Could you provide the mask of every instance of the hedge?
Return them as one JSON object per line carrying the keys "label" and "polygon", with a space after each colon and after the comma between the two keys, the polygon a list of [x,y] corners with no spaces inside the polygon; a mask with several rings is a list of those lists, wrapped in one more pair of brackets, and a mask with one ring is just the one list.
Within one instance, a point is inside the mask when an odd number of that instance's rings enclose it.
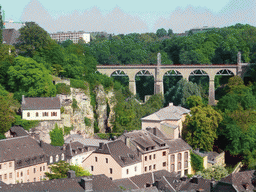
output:
{"label": "hedge", "polygon": [[195,172],[199,171],[203,171],[204,170],[203,161],[203,157],[200,156],[196,154],[191,151],[190,150],[191,160],[191,165],[192,167]]}

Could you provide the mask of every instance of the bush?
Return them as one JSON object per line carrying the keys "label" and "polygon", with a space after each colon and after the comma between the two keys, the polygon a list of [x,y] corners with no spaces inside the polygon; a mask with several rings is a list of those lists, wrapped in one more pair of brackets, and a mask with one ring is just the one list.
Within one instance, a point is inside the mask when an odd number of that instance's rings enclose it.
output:
{"label": "bush", "polygon": [[56,124],[55,123],[55,128],[51,131],[49,133],[51,141],[51,145],[56,146],[63,146],[64,142],[64,140],[63,129],[57,127],[59,126]]}
{"label": "bush", "polygon": [[70,127],[68,127],[64,126],[64,135],[66,135],[70,134],[70,131],[73,130],[73,125]]}
{"label": "bush", "polygon": [[65,111],[64,107],[62,106],[60,110],[61,112],[62,115]]}
{"label": "bush", "polygon": [[56,83],[57,94],[62,94],[69,95],[71,93],[70,86],[65,84],[66,83],[58,83],[57,85]]}
{"label": "bush", "polygon": [[70,79],[70,86],[74,88],[80,88],[86,90],[87,88],[85,81],[82,80]]}
{"label": "bush", "polygon": [[193,169],[195,172],[202,171],[204,170],[203,161],[203,157],[200,156],[196,154],[191,151],[190,150],[191,160],[191,165]]}
{"label": "bush", "polygon": [[89,118],[85,117],[84,120],[85,125],[87,126],[91,126],[91,120]]}
{"label": "bush", "polygon": [[36,127],[39,123],[39,121],[35,120],[27,120],[21,119],[21,116],[17,115],[15,115],[15,123],[14,121],[13,125],[18,125],[23,127],[24,129],[29,131],[30,129]]}
{"label": "bush", "polygon": [[75,99],[73,99],[72,106],[73,110],[75,110],[79,108],[77,104],[77,100]]}
{"label": "bush", "polygon": [[123,134],[121,133],[97,133],[97,136],[101,138],[99,139],[110,139],[114,137],[114,136],[118,137]]}

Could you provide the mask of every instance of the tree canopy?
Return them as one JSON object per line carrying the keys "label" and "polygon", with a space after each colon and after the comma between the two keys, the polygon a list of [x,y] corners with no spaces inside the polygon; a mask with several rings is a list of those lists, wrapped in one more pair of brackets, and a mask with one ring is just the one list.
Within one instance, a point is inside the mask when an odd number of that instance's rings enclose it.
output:
{"label": "tree canopy", "polygon": [[49,71],[45,68],[43,64],[38,63],[32,59],[20,56],[19,56],[15,58],[14,65],[9,67],[8,73],[9,79],[8,84],[9,86],[9,90],[13,92],[18,92],[19,94],[23,94],[27,96],[33,96],[31,97],[40,96],[55,96],[56,94],[56,88],[53,84],[52,82],[52,78]]}
{"label": "tree canopy", "polygon": [[187,115],[184,125],[182,136],[194,149],[198,148],[203,150],[206,151],[212,151],[214,142],[217,137],[217,129],[219,125],[219,124],[223,119],[221,115],[210,106],[208,105],[206,106],[199,106],[191,108],[191,113],[190,111],[191,116]]}
{"label": "tree canopy", "polygon": [[50,131],[49,133],[51,141],[51,145],[56,146],[63,146],[64,142],[64,136],[63,129],[59,128],[57,124],[55,124],[55,128]]}

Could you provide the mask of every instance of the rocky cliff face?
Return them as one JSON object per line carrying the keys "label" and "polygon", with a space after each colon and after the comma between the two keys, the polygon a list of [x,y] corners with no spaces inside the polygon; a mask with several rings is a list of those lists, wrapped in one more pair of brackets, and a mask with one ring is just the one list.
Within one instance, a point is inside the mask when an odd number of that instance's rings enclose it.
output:
{"label": "rocky cliff face", "polygon": [[[50,139],[49,132],[54,128],[56,123],[61,128],[73,126],[73,130],[70,131],[70,134],[80,134],[87,138],[93,136],[94,132],[94,121],[97,120],[99,132],[104,133],[106,129],[112,129],[112,125],[111,123],[115,117],[114,111],[115,99],[114,95],[113,90],[106,92],[101,84],[94,89],[96,96],[96,107],[95,111],[96,115],[94,114],[93,106],[91,105],[91,101],[89,87],[87,90],[71,88],[71,95],[57,95],[60,97],[61,103],[64,109],[64,113],[61,114],[61,121],[44,121],[40,122],[38,126],[30,130],[31,134],[35,135],[37,138],[42,140],[50,144]],[[77,108],[73,108],[72,105],[75,99],[77,102]],[[91,123],[86,125],[84,120],[85,116]],[[98,118],[94,120],[95,115]],[[65,138],[69,136],[66,134]]]}

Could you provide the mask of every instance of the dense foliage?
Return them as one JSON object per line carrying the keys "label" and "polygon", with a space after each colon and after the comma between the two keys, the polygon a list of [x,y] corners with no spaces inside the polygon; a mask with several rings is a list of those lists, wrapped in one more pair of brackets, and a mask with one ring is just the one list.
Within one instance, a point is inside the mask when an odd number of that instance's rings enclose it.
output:
{"label": "dense foliage", "polygon": [[217,165],[213,165],[212,167],[205,169],[196,173],[196,175],[200,175],[205,179],[210,179],[208,180],[214,179],[215,181],[219,181],[220,179],[225,177],[228,176],[228,172],[223,166]]}
{"label": "dense foliage", "polygon": [[55,179],[67,178],[68,171],[71,170],[75,171],[76,177],[86,176],[90,176],[91,175],[89,171],[85,170],[80,166],[76,165],[71,165],[67,163],[64,161],[60,161],[57,163],[55,163],[52,165],[50,167],[51,172],[45,172],[45,174],[50,180]]}
{"label": "dense foliage", "polygon": [[63,146],[64,142],[64,138],[63,129],[59,128],[57,124],[55,124],[55,128],[50,131],[49,133],[51,141],[51,145],[56,146]]}
{"label": "dense foliage", "polygon": [[64,83],[58,83],[56,86],[57,94],[62,94],[69,95],[71,93],[70,86],[69,86]]}
{"label": "dense foliage", "polygon": [[203,157],[200,156],[192,152],[192,150],[190,151],[191,161],[191,165],[193,170],[197,172],[199,171],[203,171],[204,167],[203,164]]}

